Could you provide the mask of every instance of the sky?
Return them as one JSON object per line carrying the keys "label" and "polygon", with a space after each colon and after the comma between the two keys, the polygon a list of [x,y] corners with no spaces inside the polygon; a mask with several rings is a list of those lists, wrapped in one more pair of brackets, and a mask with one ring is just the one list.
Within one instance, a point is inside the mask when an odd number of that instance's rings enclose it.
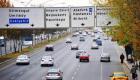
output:
{"label": "sky", "polygon": [[76,6],[94,6],[92,5],[96,2],[93,2],[97,0],[9,0],[11,1],[11,4],[12,2],[15,7],[61,7]]}

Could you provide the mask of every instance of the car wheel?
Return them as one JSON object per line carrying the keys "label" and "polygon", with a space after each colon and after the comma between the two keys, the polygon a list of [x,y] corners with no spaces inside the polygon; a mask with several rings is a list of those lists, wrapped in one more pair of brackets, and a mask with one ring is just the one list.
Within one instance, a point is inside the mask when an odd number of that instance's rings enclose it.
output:
{"label": "car wheel", "polygon": [[40,66],[42,67],[44,65],[41,64]]}
{"label": "car wheel", "polygon": [[99,61],[102,62],[102,60]]}
{"label": "car wheel", "polygon": [[79,61],[82,62],[81,58]]}

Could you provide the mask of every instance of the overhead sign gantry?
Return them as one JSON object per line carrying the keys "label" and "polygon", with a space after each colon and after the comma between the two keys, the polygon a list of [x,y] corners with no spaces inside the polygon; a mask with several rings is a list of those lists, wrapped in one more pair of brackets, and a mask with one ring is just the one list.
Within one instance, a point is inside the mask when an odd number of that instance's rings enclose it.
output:
{"label": "overhead sign gantry", "polygon": [[24,28],[44,28],[44,9],[42,8],[0,8],[0,28],[21,28],[19,29]]}
{"label": "overhead sign gantry", "polygon": [[69,20],[69,8],[67,7],[68,8],[64,7],[49,7],[45,8],[45,18],[46,28],[69,28],[69,23],[70,25]]}
{"label": "overhead sign gantry", "polygon": [[90,7],[71,7],[71,27],[94,27],[94,11],[95,11],[93,6],[88,6]]}
{"label": "overhead sign gantry", "polygon": [[96,20],[97,24],[96,22],[97,27],[103,27],[110,26],[114,26],[118,24],[118,20],[114,18],[112,18],[109,14],[112,10],[116,10],[117,9],[107,6],[97,6],[96,9],[96,16],[97,22]]}

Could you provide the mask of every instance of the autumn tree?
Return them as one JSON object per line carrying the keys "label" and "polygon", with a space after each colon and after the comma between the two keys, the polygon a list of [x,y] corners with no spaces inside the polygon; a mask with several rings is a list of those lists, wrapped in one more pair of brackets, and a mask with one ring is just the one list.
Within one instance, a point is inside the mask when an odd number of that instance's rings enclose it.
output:
{"label": "autumn tree", "polygon": [[113,37],[117,38],[118,42],[125,45],[126,44],[131,43],[133,44],[134,54],[135,58],[140,59],[140,6],[139,8],[140,3],[139,0],[108,0],[108,3],[105,5],[108,5],[112,7],[116,7],[118,9],[116,10],[111,12],[110,15],[113,17],[117,18],[119,21],[119,25],[115,26],[110,29],[110,31],[114,32]]}

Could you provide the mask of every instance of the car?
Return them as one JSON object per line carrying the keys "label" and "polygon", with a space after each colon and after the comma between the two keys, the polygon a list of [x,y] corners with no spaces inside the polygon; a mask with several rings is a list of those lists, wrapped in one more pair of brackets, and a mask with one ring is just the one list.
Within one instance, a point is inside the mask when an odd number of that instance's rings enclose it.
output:
{"label": "car", "polygon": [[96,44],[98,43],[93,42],[95,43],[92,43],[91,48],[92,49],[98,49],[100,47]]}
{"label": "car", "polygon": [[98,35],[94,36],[98,39],[100,39],[100,36]]}
{"label": "car", "polygon": [[26,36],[22,38],[22,45],[25,46],[31,46],[33,43],[33,37],[31,36]]}
{"label": "car", "polygon": [[80,58],[79,57],[81,53],[87,53],[83,50],[78,50],[76,53],[76,58]]}
{"label": "car", "polygon": [[77,37],[79,33],[77,32],[76,32],[72,34],[72,37]]}
{"label": "car", "polygon": [[83,31],[82,36],[87,36],[87,34],[88,33],[84,32]]}
{"label": "car", "polygon": [[0,47],[5,47],[5,40],[4,36],[0,36]]}
{"label": "car", "polygon": [[46,51],[53,51],[54,50],[54,46],[50,44],[51,45],[46,45],[45,50]]}
{"label": "car", "polygon": [[108,53],[102,53],[100,58],[100,62],[110,62],[110,54]]}
{"label": "car", "polygon": [[91,33],[91,37],[95,37],[95,34],[93,33]]}
{"label": "car", "polygon": [[102,46],[102,41],[99,39],[97,39],[96,42],[97,45]]}
{"label": "car", "polygon": [[54,68],[50,69],[49,69],[45,77],[46,77],[46,80],[63,80],[63,73],[60,69]]}
{"label": "car", "polygon": [[80,38],[80,41],[85,41],[85,39],[82,35]]}
{"label": "car", "polygon": [[89,62],[89,54],[84,52],[80,54],[79,59],[80,62],[85,61]]}
{"label": "car", "polygon": [[98,38],[97,37],[93,37],[93,41],[96,41]]}
{"label": "car", "polygon": [[111,80],[129,80],[129,79],[125,72],[115,72],[110,76],[111,78]]}
{"label": "car", "polygon": [[54,60],[52,56],[43,56],[41,59],[41,66],[53,66],[54,64]]}
{"label": "car", "polygon": [[72,40],[69,38],[67,38],[66,41],[66,43],[72,43]]}
{"label": "car", "polygon": [[82,34],[82,31],[79,31],[79,34]]}
{"label": "car", "polygon": [[104,40],[108,40],[110,38],[106,36],[105,35]]}
{"label": "car", "polygon": [[26,55],[22,54],[24,55],[19,55],[16,60],[16,64],[18,65],[19,64],[30,64],[30,57],[29,59],[28,55]]}
{"label": "car", "polygon": [[77,37],[77,35],[78,34],[74,33],[73,32],[72,37]]}
{"label": "car", "polygon": [[78,44],[72,44],[71,46],[71,50],[78,50]]}

